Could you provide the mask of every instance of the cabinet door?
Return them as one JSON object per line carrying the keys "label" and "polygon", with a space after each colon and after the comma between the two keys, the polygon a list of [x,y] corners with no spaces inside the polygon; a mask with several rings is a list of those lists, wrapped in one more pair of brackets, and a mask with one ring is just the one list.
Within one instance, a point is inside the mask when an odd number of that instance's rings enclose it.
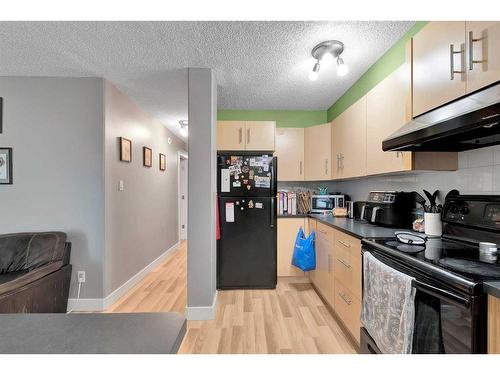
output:
{"label": "cabinet door", "polygon": [[331,177],[331,126],[330,122],[325,124],[305,128],[305,179],[313,181],[316,180],[329,180]]}
{"label": "cabinet door", "polygon": [[364,96],[346,110],[332,122],[332,158],[334,162],[332,174],[333,178],[345,178],[362,176],[366,176],[366,96]]}
{"label": "cabinet door", "polygon": [[[421,114],[464,95],[466,91],[465,41],[465,22],[430,22],[418,33],[413,38],[413,49],[412,53],[413,69],[413,117]],[[451,46],[456,53],[452,53]],[[453,70],[460,73],[452,73]]]}
{"label": "cabinet door", "polygon": [[304,272],[291,264],[297,233],[301,227],[304,228],[305,218],[279,218],[277,224],[277,241],[278,263],[278,277],[287,276],[305,276]]}
{"label": "cabinet door", "polygon": [[246,151],[275,151],[275,121],[245,121],[246,133],[245,135],[246,139]]}
{"label": "cabinet door", "polygon": [[217,121],[217,150],[245,150],[245,121]]}
{"label": "cabinet door", "polygon": [[276,128],[276,149],[274,154],[278,159],[278,181],[300,181],[304,180],[304,128]]}
{"label": "cabinet door", "polygon": [[467,93],[472,92],[497,81],[500,80],[500,22],[466,21],[467,59]]}
{"label": "cabinet door", "polygon": [[407,163],[407,159],[412,157],[410,152],[384,152],[382,149],[382,141],[403,126],[409,120],[406,109],[408,98],[411,94],[410,79],[410,73],[409,67],[405,64],[392,73],[370,91],[367,95],[367,126],[366,130],[367,138],[367,174],[369,175],[407,170],[411,167],[411,163]]}
{"label": "cabinet door", "polygon": [[334,265],[333,258],[334,247],[333,244],[334,230],[326,225],[317,222],[316,241],[316,269],[317,273],[316,277],[315,284],[325,300],[333,307],[333,295],[334,291],[333,278],[333,269]]}

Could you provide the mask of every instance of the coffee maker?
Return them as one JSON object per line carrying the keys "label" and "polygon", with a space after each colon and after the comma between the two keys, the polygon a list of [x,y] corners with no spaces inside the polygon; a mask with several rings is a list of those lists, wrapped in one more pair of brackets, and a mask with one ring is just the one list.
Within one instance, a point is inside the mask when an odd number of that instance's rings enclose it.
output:
{"label": "coffee maker", "polygon": [[368,198],[361,212],[361,219],[366,219],[369,223],[381,226],[403,228],[412,228],[412,219],[411,212],[415,205],[413,194],[409,192],[385,191],[373,191],[369,193]]}

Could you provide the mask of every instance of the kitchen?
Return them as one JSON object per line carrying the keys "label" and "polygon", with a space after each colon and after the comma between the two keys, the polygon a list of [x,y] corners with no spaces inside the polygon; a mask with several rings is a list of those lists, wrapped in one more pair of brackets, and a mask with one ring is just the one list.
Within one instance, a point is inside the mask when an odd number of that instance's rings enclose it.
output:
{"label": "kitchen", "polygon": [[[228,111],[219,116],[217,131],[219,206],[221,236],[218,242],[218,288],[222,290],[262,288],[274,288],[280,278],[299,277],[309,281],[360,353],[499,353],[500,269],[496,247],[500,240],[497,214],[500,190],[500,152],[498,134],[500,62],[500,22],[447,22],[433,21],[424,24],[400,46],[405,60],[365,93],[355,95],[328,111],[327,121],[300,127],[276,126],[276,120],[258,119]],[[315,234],[315,269],[305,273],[291,264],[297,234],[302,227],[306,235]],[[380,313],[388,308],[376,300],[391,297],[380,292],[384,271],[400,290],[390,289],[397,307],[389,318]],[[383,328],[394,316],[401,325],[394,338]],[[323,48],[339,60],[338,49]],[[257,250],[252,240],[257,232],[259,240]],[[299,205],[300,197],[312,195]],[[414,232],[425,228],[425,233]]]}

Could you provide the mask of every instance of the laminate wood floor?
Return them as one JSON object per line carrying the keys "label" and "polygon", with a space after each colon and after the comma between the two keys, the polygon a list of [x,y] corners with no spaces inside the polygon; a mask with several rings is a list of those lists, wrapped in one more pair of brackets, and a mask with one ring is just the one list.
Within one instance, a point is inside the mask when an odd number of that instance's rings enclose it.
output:
{"label": "laminate wood floor", "polygon": [[[356,350],[306,278],[302,277],[279,278],[276,290],[249,290],[219,291],[215,319],[210,321],[189,321],[186,335],[178,353],[236,353],[251,354],[256,353],[311,354],[322,353],[356,354]],[[149,312],[166,311],[185,312],[186,298],[186,242],[182,242],[178,249],[155,270],[111,307],[107,312]]]}

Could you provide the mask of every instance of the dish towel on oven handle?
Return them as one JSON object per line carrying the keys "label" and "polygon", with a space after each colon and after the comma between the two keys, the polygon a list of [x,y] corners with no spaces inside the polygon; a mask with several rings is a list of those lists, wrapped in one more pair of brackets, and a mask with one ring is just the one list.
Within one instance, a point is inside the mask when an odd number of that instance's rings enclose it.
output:
{"label": "dish towel on oven handle", "polygon": [[410,354],[412,350],[412,345],[415,315],[415,290],[412,286],[413,278],[390,267],[377,259],[367,251],[363,255],[363,298],[361,316],[361,322],[376,343],[383,354]]}

